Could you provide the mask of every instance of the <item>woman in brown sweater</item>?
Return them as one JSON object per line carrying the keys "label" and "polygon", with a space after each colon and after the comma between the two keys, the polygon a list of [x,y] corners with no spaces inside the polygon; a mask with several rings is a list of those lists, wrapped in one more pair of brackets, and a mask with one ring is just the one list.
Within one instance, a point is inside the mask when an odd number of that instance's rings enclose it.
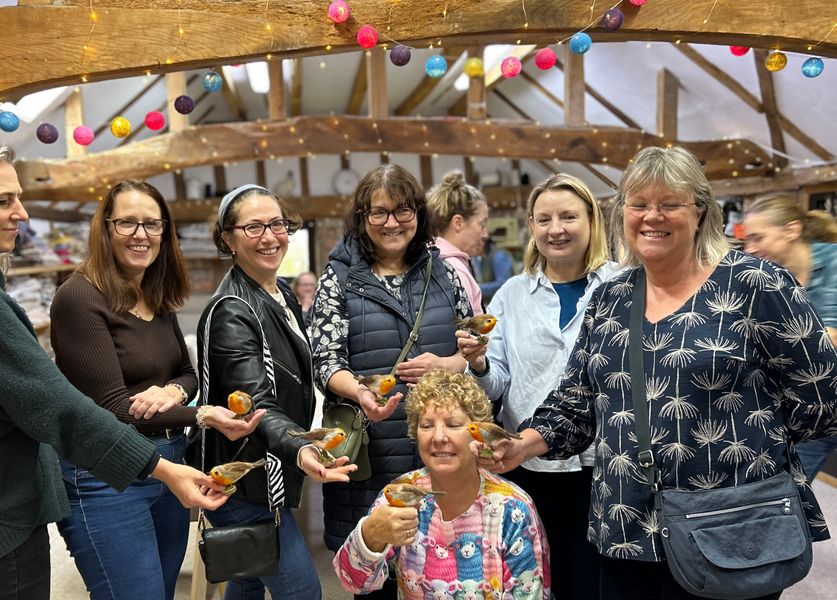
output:
{"label": "woman in brown sweater", "polygon": [[[92,219],[87,258],[73,276],[58,290],[51,308],[51,337],[58,367],[73,384],[122,421],[131,424],[154,443],[161,456],[182,464],[186,443],[183,426],[213,427],[232,440],[251,434],[264,412],[259,410],[246,420],[234,420],[234,413],[218,405],[197,410],[185,405],[197,390],[197,381],[175,313],[188,296],[188,280],[166,201],[155,187],[140,181],[124,181],[113,186]],[[171,599],[187,544],[189,515],[167,488],[154,480],[135,481],[121,494],[82,469],[62,461],[63,475],[72,513],[58,525],[93,600],[135,597]]]}

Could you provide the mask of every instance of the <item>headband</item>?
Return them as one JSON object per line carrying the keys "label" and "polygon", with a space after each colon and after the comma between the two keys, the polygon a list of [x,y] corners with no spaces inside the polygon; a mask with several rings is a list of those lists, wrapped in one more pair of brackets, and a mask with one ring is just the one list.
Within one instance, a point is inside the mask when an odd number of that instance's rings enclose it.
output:
{"label": "headband", "polygon": [[261,186],[254,184],[245,184],[234,189],[223,196],[218,209],[218,227],[222,229],[227,210],[232,203],[250,191],[259,191],[264,192],[265,195],[273,197],[273,193],[269,190]]}

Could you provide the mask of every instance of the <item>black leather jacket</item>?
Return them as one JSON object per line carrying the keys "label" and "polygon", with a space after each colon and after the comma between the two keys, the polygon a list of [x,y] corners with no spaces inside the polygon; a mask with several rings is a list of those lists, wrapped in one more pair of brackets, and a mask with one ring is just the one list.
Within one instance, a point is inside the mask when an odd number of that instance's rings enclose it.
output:
{"label": "black leather jacket", "polygon": [[[231,442],[222,434],[210,428],[206,430],[206,453],[203,471],[232,460],[254,461],[264,457],[267,449],[282,461],[286,499],[285,506],[298,507],[304,474],[296,467],[297,451],[308,442],[287,435],[287,430],[308,430],[311,426],[315,405],[310,346],[291,330],[281,306],[260,286],[235,265],[225,277],[201,317],[198,327],[199,376],[202,384],[206,365],[209,371],[209,403],[227,407],[227,395],[236,390],[245,391],[253,397],[257,408],[266,408],[267,412],[256,429],[246,440]],[[265,469],[256,469],[237,482],[239,497],[263,506],[268,505]],[[276,383],[275,392],[266,372],[258,322],[262,326],[270,351]],[[197,468],[201,469],[200,432],[196,427],[190,438],[188,461]],[[292,291],[280,280],[278,285],[301,328],[305,332],[301,311]],[[235,296],[221,300],[211,315],[209,357],[203,355],[205,323],[210,309],[222,296]],[[245,303],[255,311],[255,316]]]}

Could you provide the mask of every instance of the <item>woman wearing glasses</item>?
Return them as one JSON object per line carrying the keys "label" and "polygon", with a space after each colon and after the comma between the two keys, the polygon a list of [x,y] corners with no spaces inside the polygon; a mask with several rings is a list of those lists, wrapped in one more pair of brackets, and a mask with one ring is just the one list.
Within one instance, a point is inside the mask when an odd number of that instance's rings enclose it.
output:
{"label": "woman wearing glasses", "polygon": [[[696,597],[678,584],[669,570],[650,479],[639,459],[637,422],[649,427],[650,451],[663,488],[695,491],[728,488],[765,480],[788,470],[796,483],[808,523],[806,534],[816,541],[829,538],[826,523],[804,476],[793,444],[835,430],[836,353],[814,308],[787,271],[770,262],[730,249],[724,237],[722,212],[698,160],[682,147],[642,149],[632,160],[621,179],[613,207],[611,232],[621,264],[631,268],[601,285],[592,298],[561,383],[519,427],[523,439],[499,443],[493,457],[482,463],[494,470],[510,469],[528,458],[565,459],[593,445],[595,453],[588,539],[595,544],[600,555],[600,597],[604,600],[692,600]],[[632,400],[629,347],[635,351],[642,351],[647,414],[641,422]],[[727,547],[734,557],[711,555],[716,564],[754,566],[765,556],[745,550],[732,543]],[[630,342],[630,308],[634,301],[645,303],[641,328],[642,344]],[[799,555],[804,538],[788,536],[787,545],[771,545],[771,557]],[[754,599],[777,599],[781,592],[765,587],[751,590]],[[639,277],[646,279],[644,298],[631,299]],[[707,594],[722,597],[725,590],[712,589],[713,577],[706,576]]]}
{"label": "woman wearing glasses", "polygon": [[[427,247],[433,238],[424,192],[415,178],[399,165],[383,165],[366,174],[355,191],[347,221],[346,234],[331,253],[330,261],[322,275],[314,305],[313,346],[317,382],[332,400],[336,395],[360,406],[368,418],[369,452],[372,476],[369,480],[324,487],[325,545],[336,552],[384,486],[395,477],[420,465],[413,442],[409,439],[402,399],[407,383],[414,383],[425,373],[437,367],[462,372],[466,362],[456,351],[453,320],[471,315],[470,303],[452,267],[439,257],[438,249]],[[376,394],[354,376],[390,373],[414,325],[425,287],[426,299],[417,339],[395,373],[400,381],[383,407],[376,404]],[[394,579],[386,584],[376,597],[396,598]],[[426,266],[431,267],[428,281]]]}
{"label": "woman wearing glasses", "polygon": [[[188,296],[188,281],[166,202],[156,188],[142,181],[124,181],[113,186],[91,220],[87,259],[57,292],[51,306],[51,341],[58,366],[72,384],[155,443],[158,454],[174,463],[183,463],[186,441],[182,427],[196,425],[196,408],[183,406],[196,393],[197,381],[175,313]],[[58,525],[93,600],[133,597],[172,598],[187,542],[189,513],[166,487],[152,479],[134,482],[121,494],[87,471],[62,460],[64,483],[70,500],[71,514]],[[234,412],[215,406],[201,415],[204,425],[215,427],[233,440],[248,435],[260,421],[260,412],[247,420],[234,420]]]}
{"label": "woman wearing glasses", "polygon": [[[212,431],[206,430],[204,468],[232,461],[254,461],[265,458],[268,452],[280,460],[284,485],[284,505],[280,512],[280,560],[276,574],[254,578],[235,578],[228,583],[225,594],[227,600],[262,597],[266,586],[274,599],[317,600],[321,597],[320,582],[291,509],[299,507],[304,473],[319,482],[348,481],[348,473],[356,469],[343,457],[328,469],[319,463],[317,449],[300,438],[290,436],[287,432],[310,430],[315,409],[311,354],[300,307],[289,287],[276,275],[288,248],[289,236],[299,228],[301,222],[291,219],[281,201],[270,191],[257,185],[243,185],[222,198],[213,239],[221,256],[232,258],[233,264],[201,317],[198,327],[200,377],[209,376],[208,405],[225,406],[229,393],[239,390],[251,395],[257,408],[267,410],[260,424],[245,442],[233,442]],[[214,527],[275,520],[269,508],[266,469],[256,469],[237,483],[238,491],[229,499],[227,509],[207,514]],[[195,436],[190,446],[190,463],[201,466],[201,436]],[[265,344],[269,352],[272,374],[266,370]]]}

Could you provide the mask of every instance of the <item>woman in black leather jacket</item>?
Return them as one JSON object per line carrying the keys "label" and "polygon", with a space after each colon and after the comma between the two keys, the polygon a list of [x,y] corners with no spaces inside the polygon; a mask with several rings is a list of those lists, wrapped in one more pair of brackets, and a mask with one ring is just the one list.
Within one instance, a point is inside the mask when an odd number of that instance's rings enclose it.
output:
{"label": "woman in black leather jacket", "polygon": [[[320,482],[348,481],[348,473],[356,469],[343,458],[327,469],[318,461],[316,449],[303,440],[287,433],[311,428],[314,406],[311,354],[300,309],[292,291],[275,275],[288,248],[288,236],[299,227],[298,221],[289,220],[286,209],[269,190],[255,185],[243,185],[225,196],[220,205],[214,240],[221,256],[231,256],[234,264],[204,311],[198,326],[200,381],[209,378],[208,404],[226,406],[228,394],[238,389],[252,395],[256,407],[267,411],[257,429],[245,441],[232,442],[208,428],[202,432],[206,437],[203,470],[232,460],[255,461],[270,454],[279,459],[284,483],[284,505],[280,512],[280,561],[277,573],[267,577],[234,579],[227,586],[225,599],[254,597],[267,586],[273,598],[317,600],[321,597],[319,580],[290,508],[298,508],[304,474]],[[256,469],[237,482],[237,490],[224,508],[207,515],[214,526],[274,520],[269,507],[266,469]],[[193,464],[201,464],[201,435],[193,437],[190,456]],[[263,337],[267,347],[274,383],[266,363]],[[208,356],[203,350],[208,335]]]}

